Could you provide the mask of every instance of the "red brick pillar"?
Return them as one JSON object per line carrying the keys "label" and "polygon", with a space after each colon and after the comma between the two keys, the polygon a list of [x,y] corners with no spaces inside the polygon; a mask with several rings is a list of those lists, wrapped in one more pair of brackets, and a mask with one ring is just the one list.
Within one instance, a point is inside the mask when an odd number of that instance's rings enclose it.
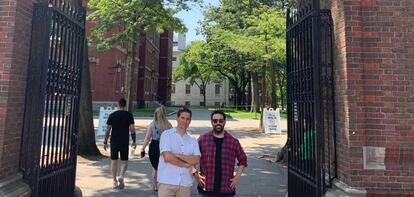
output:
{"label": "red brick pillar", "polygon": [[0,196],[8,196],[29,195],[29,189],[27,185],[23,183],[19,171],[19,166],[20,150],[23,120],[26,80],[30,44],[32,9],[34,0],[1,0],[0,5]]}
{"label": "red brick pillar", "polygon": [[414,196],[414,16],[414,1],[410,0],[330,0],[322,1],[324,8],[331,9],[334,23],[334,43],[336,82],[336,105],[338,141],[338,180],[345,184],[341,186],[345,191],[353,196],[357,193],[363,196],[377,196],[382,194]]}

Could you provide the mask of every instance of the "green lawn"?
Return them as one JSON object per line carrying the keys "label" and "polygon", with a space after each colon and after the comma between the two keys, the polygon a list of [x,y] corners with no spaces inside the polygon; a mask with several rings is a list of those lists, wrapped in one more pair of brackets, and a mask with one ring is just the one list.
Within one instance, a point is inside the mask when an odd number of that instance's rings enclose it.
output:
{"label": "green lawn", "polygon": [[[136,117],[153,117],[154,113],[154,112],[156,108],[144,108],[142,109],[136,109],[133,111],[133,115]],[[172,111],[173,113],[173,110],[169,110],[167,107],[166,111],[167,109],[167,114],[171,113]]]}
{"label": "green lawn", "polygon": [[260,119],[260,113],[255,113],[247,112],[243,110],[239,110],[226,108],[227,109],[223,109],[227,117],[227,118],[242,119],[256,119],[256,120]]}
{"label": "green lawn", "polygon": [[[260,113],[255,113],[249,112],[242,110],[238,110],[231,108],[225,108],[223,110],[228,118],[241,119],[252,119],[259,120],[260,118]],[[285,111],[281,111],[281,118],[282,120],[287,118],[286,113]]]}

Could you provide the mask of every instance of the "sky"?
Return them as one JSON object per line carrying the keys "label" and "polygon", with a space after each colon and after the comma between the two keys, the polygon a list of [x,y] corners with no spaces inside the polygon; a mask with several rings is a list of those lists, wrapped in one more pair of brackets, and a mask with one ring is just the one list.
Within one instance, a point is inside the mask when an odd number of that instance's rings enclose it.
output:
{"label": "sky", "polygon": [[[203,20],[202,8],[199,7],[201,6],[193,6],[191,10],[187,11],[183,11],[177,14],[176,16],[181,19],[187,28],[188,30],[186,34],[186,40],[187,44],[193,41],[198,40],[204,40],[204,37],[201,35],[196,35],[196,30],[199,26],[198,22]],[[204,5],[209,5],[218,6],[219,4],[219,0],[204,0],[203,6]]]}

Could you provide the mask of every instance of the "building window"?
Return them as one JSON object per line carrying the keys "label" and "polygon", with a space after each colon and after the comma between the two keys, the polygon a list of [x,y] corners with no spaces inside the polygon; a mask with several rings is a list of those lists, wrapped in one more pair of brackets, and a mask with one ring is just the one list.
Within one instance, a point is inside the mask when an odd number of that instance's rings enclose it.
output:
{"label": "building window", "polygon": [[177,61],[177,57],[173,56],[172,59],[172,61]]}
{"label": "building window", "polygon": [[175,94],[176,90],[176,88],[175,84],[172,84],[171,87],[171,93],[174,94]]}
{"label": "building window", "polygon": [[215,93],[216,95],[220,95],[220,86],[221,85],[217,84],[215,86]]}
{"label": "building window", "polygon": [[178,42],[176,41],[173,42],[173,47],[178,46]]}
{"label": "building window", "polygon": [[186,94],[190,94],[191,92],[191,86],[188,84],[186,84]]}
{"label": "building window", "polygon": [[200,102],[200,106],[205,106],[205,103],[204,102]]}
{"label": "building window", "polygon": [[190,101],[185,101],[185,106],[189,107],[190,105]]}

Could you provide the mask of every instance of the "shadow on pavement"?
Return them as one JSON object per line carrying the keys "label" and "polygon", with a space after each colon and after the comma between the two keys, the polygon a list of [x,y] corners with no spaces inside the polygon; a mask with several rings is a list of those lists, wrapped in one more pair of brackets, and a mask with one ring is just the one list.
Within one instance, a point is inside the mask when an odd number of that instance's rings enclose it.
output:
{"label": "shadow on pavement", "polygon": [[[243,175],[237,188],[237,196],[284,197],[287,191],[287,168],[282,164],[271,162],[262,158],[265,155],[276,155],[277,151],[286,143],[286,135],[264,134],[259,132],[237,131],[229,130],[230,133],[239,139],[248,157],[248,166]],[[137,131],[137,144],[136,155],[129,162],[128,170],[125,179],[126,188],[123,190],[112,189],[112,182],[110,172],[110,158],[103,158],[99,160],[89,160],[82,158],[78,159],[76,185],[80,187],[84,196],[110,197],[112,196],[117,197],[138,196],[147,197],[158,196],[152,191],[151,174],[151,167],[148,156],[142,159],[137,158],[141,147],[146,129],[140,126]],[[197,126],[191,128],[191,135],[197,137],[202,133],[209,131],[211,128],[208,124],[204,126],[196,124]],[[97,136],[97,146],[102,149],[103,136]],[[193,182],[192,196],[198,196],[195,184]]]}

